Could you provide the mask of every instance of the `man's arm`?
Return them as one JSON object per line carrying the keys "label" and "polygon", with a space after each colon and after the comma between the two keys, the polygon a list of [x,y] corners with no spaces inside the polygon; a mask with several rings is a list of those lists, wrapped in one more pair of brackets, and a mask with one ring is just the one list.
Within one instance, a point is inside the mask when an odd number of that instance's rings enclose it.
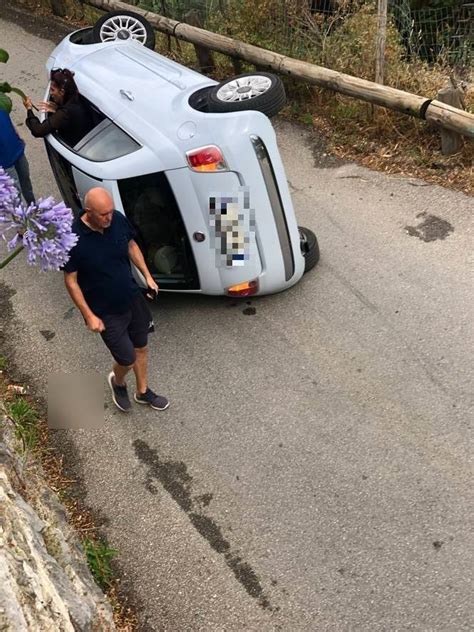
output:
{"label": "man's arm", "polygon": [[81,313],[89,329],[94,332],[101,332],[105,330],[105,326],[102,320],[95,315],[87,304],[81,289],[77,281],[77,272],[69,272],[71,273],[64,272],[64,279],[66,288],[72,300]]}
{"label": "man's arm", "polygon": [[148,287],[158,293],[158,286],[151,274],[147,266],[142,253],[136,242],[132,238],[128,244],[128,251],[129,257],[132,262],[138,269],[144,277]]}

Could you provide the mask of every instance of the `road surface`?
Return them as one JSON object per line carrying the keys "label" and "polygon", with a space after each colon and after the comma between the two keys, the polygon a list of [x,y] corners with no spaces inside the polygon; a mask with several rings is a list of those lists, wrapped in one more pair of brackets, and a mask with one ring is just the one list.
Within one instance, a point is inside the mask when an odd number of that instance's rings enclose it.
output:
{"label": "road surface", "polygon": [[[321,146],[309,131],[278,120],[277,133],[299,221],[319,234],[321,263],[296,286],[282,294],[241,302],[218,298],[161,295],[154,311],[157,330],[151,344],[151,382],[173,402],[167,413],[138,409],[127,417],[114,410],[106,393],[105,428],[57,433],[69,471],[78,481],[78,495],[93,512],[110,545],[118,549],[123,586],[138,608],[142,630],[191,631],[441,630],[473,630],[472,446],[469,428],[472,417],[472,289],[468,257],[472,244],[473,198],[419,181],[377,173],[323,156]],[[40,274],[19,257],[1,273],[1,345],[13,354],[15,366],[42,396],[51,371],[109,371],[109,359],[100,339],[87,331],[64,290],[61,274]],[[45,83],[44,63],[63,30],[31,17],[18,20],[5,8],[0,13],[1,45],[10,52],[11,62],[1,69],[5,78],[41,100]],[[38,195],[57,194],[42,143],[21,127]],[[25,115],[18,101],[13,118],[20,125]]]}

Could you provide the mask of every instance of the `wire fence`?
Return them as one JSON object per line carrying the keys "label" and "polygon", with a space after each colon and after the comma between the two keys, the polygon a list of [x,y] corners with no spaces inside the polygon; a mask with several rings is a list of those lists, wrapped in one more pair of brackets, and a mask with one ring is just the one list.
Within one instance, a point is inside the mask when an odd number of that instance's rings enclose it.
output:
{"label": "wire fence", "polygon": [[473,52],[474,42],[474,3],[442,8],[427,8],[414,11],[410,10],[409,2],[392,3],[391,13],[409,57],[417,56],[431,63],[440,61],[454,66],[458,65],[468,68],[474,60]]}
{"label": "wire fence", "polygon": [[[186,20],[187,13],[192,10],[198,14],[203,27],[218,32],[283,53],[324,64],[324,48],[329,39],[342,29],[346,32],[354,26],[354,37],[369,36],[368,30],[364,31],[358,16],[364,17],[367,23],[376,19],[376,0],[351,0],[129,0],[131,4],[177,20]],[[474,59],[474,3],[454,2],[450,6],[430,8],[412,9],[412,0],[389,0],[389,22],[407,60],[419,59],[432,64],[439,63],[464,70],[464,74],[471,72]]]}

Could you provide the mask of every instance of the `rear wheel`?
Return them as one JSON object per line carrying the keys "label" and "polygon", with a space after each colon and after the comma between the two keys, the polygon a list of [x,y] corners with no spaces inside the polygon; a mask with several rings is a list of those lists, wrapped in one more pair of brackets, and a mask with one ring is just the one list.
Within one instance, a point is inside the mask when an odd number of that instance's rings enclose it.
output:
{"label": "rear wheel", "polygon": [[155,45],[155,34],[154,30],[148,21],[138,14],[131,11],[124,10],[108,12],[96,22],[93,28],[93,38],[96,43],[116,41],[122,41],[132,39],[150,49],[154,49]]}
{"label": "rear wheel", "polygon": [[300,247],[305,260],[305,267],[304,271],[305,273],[312,269],[318,262],[320,257],[319,245],[315,234],[310,229],[303,227],[299,227],[300,239]]}
{"label": "rear wheel", "polygon": [[221,83],[211,88],[208,94],[209,112],[230,112],[248,110],[255,110],[265,113],[269,118],[275,115],[285,106],[286,98],[284,87],[279,77],[270,73],[260,73],[243,74]]}

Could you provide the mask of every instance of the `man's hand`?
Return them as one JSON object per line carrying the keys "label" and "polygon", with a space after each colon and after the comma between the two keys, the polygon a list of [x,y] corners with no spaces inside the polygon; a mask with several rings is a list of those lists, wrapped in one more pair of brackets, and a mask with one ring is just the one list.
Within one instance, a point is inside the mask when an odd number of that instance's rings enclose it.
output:
{"label": "man's hand", "polygon": [[42,112],[48,113],[52,113],[56,112],[57,108],[57,104],[52,101],[42,101],[37,104],[38,109]]}
{"label": "man's hand", "polygon": [[104,331],[105,330],[105,326],[102,320],[96,316],[92,315],[86,320],[86,324],[89,330],[95,333],[99,333]]}
{"label": "man's hand", "polygon": [[151,299],[156,298],[157,295],[159,291],[159,286],[151,276],[146,278],[146,281],[149,292],[147,292],[147,297]]}
{"label": "man's hand", "polygon": [[146,295],[150,300],[154,299],[158,293],[159,289],[157,284],[153,278],[146,264],[142,253],[139,247],[133,239],[130,239],[128,246],[128,253],[131,261],[138,269],[144,277],[149,291]]}

